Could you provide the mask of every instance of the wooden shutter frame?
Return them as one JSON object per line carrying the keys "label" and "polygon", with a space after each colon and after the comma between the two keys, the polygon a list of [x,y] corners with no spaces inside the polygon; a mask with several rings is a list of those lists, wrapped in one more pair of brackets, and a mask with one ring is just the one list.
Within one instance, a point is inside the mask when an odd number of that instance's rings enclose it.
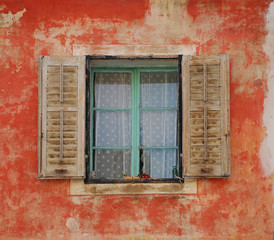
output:
{"label": "wooden shutter frame", "polygon": [[[85,107],[85,62],[85,56],[39,56],[39,70],[38,93],[38,162],[38,179],[83,179],[85,176]],[[56,66],[60,65],[60,67],[64,65],[67,66],[77,66],[77,82],[78,86],[77,91],[77,137],[77,148],[75,170],[75,174],[68,174],[62,169],[56,169],[56,175],[52,176],[47,174],[47,162],[45,145],[46,131],[46,125],[45,112],[48,107],[44,105],[47,103],[46,94],[47,68],[50,64]],[[67,107],[59,107],[60,111],[66,110],[67,111],[75,111],[75,107],[65,106]],[[64,99],[61,96],[60,94],[60,99]]]}
{"label": "wooden shutter frame", "polygon": [[[183,77],[183,139],[183,161],[184,177],[197,178],[202,178],[206,177],[210,178],[221,177],[228,177],[230,174],[230,93],[229,86],[230,82],[229,69],[229,55],[198,56],[185,56],[184,54],[182,63]],[[192,169],[190,150],[190,91],[190,61],[196,61],[201,65],[205,63],[209,64],[219,62],[220,66],[221,92],[221,148],[220,171],[215,171],[214,167],[208,163],[200,164],[196,169]],[[207,171],[208,168],[211,172]]]}

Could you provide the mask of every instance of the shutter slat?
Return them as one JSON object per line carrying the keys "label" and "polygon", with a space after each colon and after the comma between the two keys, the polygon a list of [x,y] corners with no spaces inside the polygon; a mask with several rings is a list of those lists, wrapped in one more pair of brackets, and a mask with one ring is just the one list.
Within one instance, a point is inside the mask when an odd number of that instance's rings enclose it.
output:
{"label": "shutter slat", "polygon": [[40,57],[39,62],[40,69],[39,86],[39,92],[41,96],[39,97],[40,127],[39,145],[38,166],[38,177],[42,179],[65,179],[84,178],[84,153],[85,139],[84,135],[85,117],[85,57]]}
{"label": "shutter slat", "polygon": [[60,103],[63,103],[63,76],[64,78],[63,73],[63,64],[61,64],[60,67]]}
{"label": "shutter slat", "polygon": [[[64,162],[63,161],[63,127],[64,121],[63,117],[64,119],[64,113],[62,109],[60,112],[60,163]],[[60,101],[62,100],[61,98]]]}
{"label": "shutter slat", "polygon": [[215,55],[213,56],[184,56],[182,65],[183,73],[183,141],[183,157],[184,177],[226,177],[230,175],[230,156],[229,125],[229,63],[227,55]]}
{"label": "shutter slat", "polygon": [[76,163],[76,158],[74,159],[65,159],[65,157],[61,163],[60,164],[59,160],[53,160],[53,159],[48,161],[48,164],[52,165],[56,165],[56,168],[58,168],[58,166],[67,165],[75,165]]}

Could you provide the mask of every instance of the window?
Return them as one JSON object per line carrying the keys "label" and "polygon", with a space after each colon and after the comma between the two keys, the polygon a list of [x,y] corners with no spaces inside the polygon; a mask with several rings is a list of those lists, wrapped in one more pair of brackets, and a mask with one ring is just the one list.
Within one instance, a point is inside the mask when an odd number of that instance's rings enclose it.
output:
{"label": "window", "polygon": [[[40,57],[39,98],[38,175],[40,179],[86,178],[111,180],[124,179],[124,175],[133,177],[144,174],[152,175],[147,181],[161,179],[171,179],[177,174],[181,177],[227,177],[230,173],[229,111],[229,68],[227,55],[218,55],[214,56],[183,56],[183,61],[178,56],[167,59],[158,58],[152,59],[143,57],[141,59],[130,58],[122,60],[112,60],[108,57]],[[132,179],[125,181],[141,181]]]}
{"label": "window", "polygon": [[[178,61],[174,60],[174,67],[118,67],[91,67],[91,109],[90,166],[92,178],[101,179],[129,179],[125,176],[149,176],[152,178],[173,178],[179,167],[178,154],[178,84]],[[126,61],[117,61],[116,59],[115,64],[125,65]],[[138,65],[138,61],[132,64],[130,65]],[[162,59],[162,65],[165,65]]]}

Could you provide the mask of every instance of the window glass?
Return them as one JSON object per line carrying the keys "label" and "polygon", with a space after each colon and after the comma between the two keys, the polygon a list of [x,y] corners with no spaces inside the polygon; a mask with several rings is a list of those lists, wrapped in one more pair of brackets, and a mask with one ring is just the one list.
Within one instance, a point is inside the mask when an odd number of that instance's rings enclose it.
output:
{"label": "window glass", "polygon": [[141,146],[152,147],[162,147],[177,146],[177,110],[142,110],[140,114],[140,140]]}
{"label": "window glass", "polygon": [[114,178],[112,179],[119,178],[123,178],[124,175],[130,175],[131,163],[131,151],[129,150],[106,149],[96,149],[95,151],[94,149],[95,165],[95,174],[96,178]]}
{"label": "window glass", "polygon": [[173,169],[176,164],[177,154],[177,150],[175,149],[144,149],[146,150],[141,150],[141,162],[143,166],[143,172],[145,173],[149,173],[150,177],[155,178],[172,178],[173,176]]}
{"label": "window glass", "polygon": [[178,72],[141,72],[141,80],[140,103],[141,107],[177,107],[177,86]]}
{"label": "window glass", "polygon": [[178,73],[176,68],[139,68],[137,67],[124,70],[120,68],[97,68],[93,69],[92,89],[91,130],[91,149],[92,155],[90,168],[95,179],[121,179],[125,176],[130,176],[134,177],[146,174],[153,178],[173,178],[173,167],[177,167],[178,157],[177,123],[178,107]]}
{"label": "window glass", "polygon": [[130,73],[116,72],[95,72],[95,108],[131,108],[131,77]]}
{"label": "window glass", "polygon": [[99,147],[131,147],[131,115],[130,111],[112,111],[96,110],[95,113],[95,139],[94,146]]}

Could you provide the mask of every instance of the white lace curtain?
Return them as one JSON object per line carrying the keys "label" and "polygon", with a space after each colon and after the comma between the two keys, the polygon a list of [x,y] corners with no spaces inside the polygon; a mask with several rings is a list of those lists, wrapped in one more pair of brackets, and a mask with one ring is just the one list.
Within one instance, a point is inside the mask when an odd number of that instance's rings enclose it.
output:
{"label": "white lace curtain", "polygon": [[[141,72],[140,99],[140,146],[149,147],[173,147],[177,145],[177,109],[171,110],[170,108],[177,108],[177,72]],[[95,111],[95,119],[94,144],[98,147],[131,147],[131,114],[130,110],[121,110],[131,108],[131,87],[131,74],[115,72],[111,73],[95,73],[95,108],[118,108],[114,111],[100,110]],[[130,175],[131,150],[97,149],[95,152],[95,172],[97,178],[122,178],[124,174]],[[145,149],[140,151],[140,159],[143,172],[154,178],[172,178],[172,172],[173,166],[176,166],[177,153],[177,149]],[[141,108],[169,108],[169,109],[147,110]]]}
{"label": "white lace curtain", "polygon": [[[177,145],[177,110],[140,110],[140,144],[145,147],[173,147]],[[177,108],[177,72],[143,72],[141,75],[140,104],[142,108]],[[172,172],[173,166],[176,166],[177,153],[177,149],[145,149],[142,154],[142,160],[144,165],[143,172],[147,173],[154,178],[172,178]]]}

